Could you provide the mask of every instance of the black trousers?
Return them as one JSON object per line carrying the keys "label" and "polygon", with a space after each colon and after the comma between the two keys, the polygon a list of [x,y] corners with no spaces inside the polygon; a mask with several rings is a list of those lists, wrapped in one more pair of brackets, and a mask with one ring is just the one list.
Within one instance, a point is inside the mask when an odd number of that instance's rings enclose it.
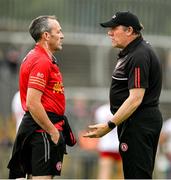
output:
{"label": "black trousers", "polygon": [[120,144],[119,145],[119,150],[122,158],[123,164],[124,178],[127,179],[152,179],[152,177],[154,166],[158,142],[163,120],[162,121],[162,116],[158,108],[146,108],[137,111],[128,119],[118,126],[118,135]]}

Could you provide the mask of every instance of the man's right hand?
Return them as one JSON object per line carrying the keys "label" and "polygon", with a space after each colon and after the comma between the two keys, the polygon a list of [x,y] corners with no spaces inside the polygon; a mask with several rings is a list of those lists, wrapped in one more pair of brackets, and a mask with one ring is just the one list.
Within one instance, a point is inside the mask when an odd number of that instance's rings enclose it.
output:
{"label": "man's right hand", "polygon": [[57,128],[56,131],[50,134],[52,142],[53,141],[56,145],[58,143],[60,136],[60,134]]}

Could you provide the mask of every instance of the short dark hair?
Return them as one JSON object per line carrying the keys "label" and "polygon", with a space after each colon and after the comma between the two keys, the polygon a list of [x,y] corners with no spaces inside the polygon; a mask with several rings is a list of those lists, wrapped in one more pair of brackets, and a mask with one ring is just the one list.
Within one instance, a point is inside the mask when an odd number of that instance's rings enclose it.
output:
{"label": "short dark hair", "polygon": [[40,16],[32,20],[31,24],[29,26],[29,33],[30,33],[32,37],[36,42],[40,40],[41,38],[42,33],[47,31],[48,32],[52,31],[51,30],[51,27],[49,25],[48,20],[51,19],[57,20],[56,16],[52,15],[54,16],[50,16],[46,15],[48,16]]}

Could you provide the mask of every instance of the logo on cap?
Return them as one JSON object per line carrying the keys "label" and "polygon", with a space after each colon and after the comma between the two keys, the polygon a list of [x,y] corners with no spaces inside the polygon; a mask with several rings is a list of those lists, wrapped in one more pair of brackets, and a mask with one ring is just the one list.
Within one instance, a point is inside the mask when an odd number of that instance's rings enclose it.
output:
{"label": "logo on cap", "polygon": [[116,15],[115,15],[111,18],[115,19],[116,17]]}

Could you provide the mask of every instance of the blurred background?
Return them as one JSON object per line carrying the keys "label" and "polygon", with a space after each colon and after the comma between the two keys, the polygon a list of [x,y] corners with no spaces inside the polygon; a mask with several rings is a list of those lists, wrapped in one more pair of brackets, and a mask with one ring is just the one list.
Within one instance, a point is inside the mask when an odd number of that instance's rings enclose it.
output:
{"label": "blurred background", "polygon": [[[130,11],[136,13],[144,27],[143,35],[145,39],[151,43],[162,62],[163,74],[163,86],[160,101],[161,110],[165,121],[171,118],[171,23],[171,0],[73,0],[0,0],[0,178],[8,178],[7,163],[9,159],[16,130],[16,123],[12,111],[11,103],[14,96],[18,89],[18,72],[21,61],[28,51],[33,47],[34,43],[28,32],[28,27],[32,19],[40,15],[57,15],[65,36],[63,50],[55,54],[58,59],[63,76],[67,101],[66,112],[79,143],[74,148],[68,148],[69,155],[65,156],[63,170],[61,178],[86,179],[97,178],[97,163],[98,161],[97,140],[88,140],[81,138],[82,132],[87,128],[87,124],[94,124],[94,113],[97,107],[104,103],[108,102],[109,88],[111,80],[111,75],[116,61],[115,61],[118,50],[111,47],[111,43],[107,35],[107,31],[99,26],[99,23],[110,19],[116,11]],[[163,138],[161,142],[157,156],[154,178],[168,178],[169,176],[171,159],[164,150],[167,138]]]}

